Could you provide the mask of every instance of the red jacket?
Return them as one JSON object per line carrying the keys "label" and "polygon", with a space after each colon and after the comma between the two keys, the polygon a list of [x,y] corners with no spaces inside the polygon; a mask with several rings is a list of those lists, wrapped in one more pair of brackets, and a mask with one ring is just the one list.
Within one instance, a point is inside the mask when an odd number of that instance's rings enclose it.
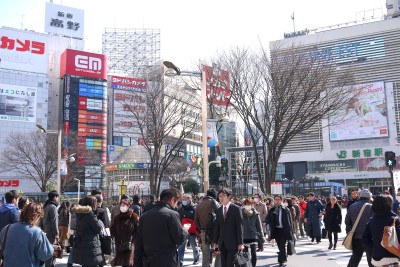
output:
{"label": "red jacket", "polygon": [[301,203],[299,201],[298,205],[300,210],[300,218],[303,218],[304,220],[304,211],[305,211],[307,206],[307,202],[303,201],[305,202]]}

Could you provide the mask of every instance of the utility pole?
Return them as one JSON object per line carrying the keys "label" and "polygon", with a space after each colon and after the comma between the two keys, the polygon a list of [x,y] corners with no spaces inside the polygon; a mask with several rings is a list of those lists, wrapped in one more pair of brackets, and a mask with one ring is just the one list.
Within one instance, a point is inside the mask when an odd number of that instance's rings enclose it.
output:
{"label": "utility pole", "polygon": [[295,33],[296,32],[295,29],[295,24],[294,19],[295,19],[294,15],[294,11],[291,16],[292,21],[293,25],[293,32]]}

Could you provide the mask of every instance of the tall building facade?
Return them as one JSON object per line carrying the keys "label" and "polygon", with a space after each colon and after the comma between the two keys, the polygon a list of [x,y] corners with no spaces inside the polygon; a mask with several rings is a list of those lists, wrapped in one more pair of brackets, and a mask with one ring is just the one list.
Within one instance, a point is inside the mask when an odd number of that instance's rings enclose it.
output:
{"label": "tall building facade", "polygon": [[298,183],[306,177],[318,177],[323,181],[338,182],[343,184],[343,192],[332,192],[330,187],[321,190],[327,193],[342,194],[353,188],[368,188],[375,193],[382,192],[392,184],[390,176],[384,162],[384,151],[393,151],[399,155],[398,145],[400,118],[399,98],[400,72],[400,64],[397,59],[399,47],[400,19],[392,18],[379,21],[330,30],[271,42],[271,47],[280,47],[280,49],[287,49],[294,44],[309,51],[309,56],[313,56],[315,60],[333,62],[339,68],[345,64],[352,64],[355,82],[354,87],[362,91],[356,102],[355,106],[344,107],[340,112],[347,112],[351,115],[351,119],[336,125],[330,124],[331,117],[294,138],[285,149],[280,159],[281,163],[285,165],[284,177],[292,179]]}

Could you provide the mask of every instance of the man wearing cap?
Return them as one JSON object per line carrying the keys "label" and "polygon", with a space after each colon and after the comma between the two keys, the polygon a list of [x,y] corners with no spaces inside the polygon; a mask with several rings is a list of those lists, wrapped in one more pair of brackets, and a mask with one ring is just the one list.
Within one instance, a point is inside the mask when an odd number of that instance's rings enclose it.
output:
{"label": "man wearing cap", "polygon": [[347,212],[345,220],[346,229],[346,233],[350,232],[363,206],[366,205],[353,235],[352,244],[352,250],[353,252],[348,264],[347,267],[357,267],[360,262],[364,252],[366,252],[368,265],[371,267],[374,267],[371,263],[371,252],[369,248],[362,242],[362,236],[368,222],[372,214],[373,216],[370,202],[372,194],[368,189],[364,189],[359,192],[359,201],[351,205]]}

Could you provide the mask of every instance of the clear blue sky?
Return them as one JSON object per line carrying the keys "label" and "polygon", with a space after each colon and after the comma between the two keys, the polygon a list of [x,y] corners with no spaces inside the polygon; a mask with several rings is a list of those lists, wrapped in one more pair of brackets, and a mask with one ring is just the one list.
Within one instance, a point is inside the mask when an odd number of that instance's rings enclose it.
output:
{"label": "clear blue sky", "polygon": [[[161,30],[161,55],[163,59],[172,61],[183,69],[194,68],[196,60],[209,58],[215,55],[217,51],[225,50],[235,46],[245,46],[256,47],[260,41],[265,45],[270,41],[284,38],[282,33],[293,31],[291,16],[294,11],[296,30],[319,27],[354,21],[362,18],[363,14],[358,12],[379,8],[376,17],[386,13],[385,0],[338,0],[334,1],[318,0],[251,0],[247,1],[231,0],[204,0],[200,1],[182,0],[115,0],[111,1],[101,0],[54,0],[55,3],[85,10],[85,28],[86,50],[90,51],[101,52],[102,33],[105,27],[130,28],[153,28]],[[44,32],[45,0],[0,0],[0,26],[6,26]]]}

